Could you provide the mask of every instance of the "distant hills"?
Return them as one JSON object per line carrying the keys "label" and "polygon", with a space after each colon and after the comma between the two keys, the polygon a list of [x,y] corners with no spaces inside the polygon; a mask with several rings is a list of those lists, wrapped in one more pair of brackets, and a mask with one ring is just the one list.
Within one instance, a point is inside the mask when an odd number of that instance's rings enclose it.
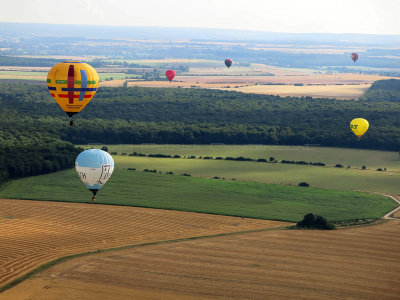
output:
{"label": "distant hills", "polygon": [[320,44],[355,46],[384,44],[387,46],[396,45],[400,45],[400,35],[347,34],[317,33],[284,33],[242,30],[199,28],[157,27],[104,26],[86,25],[47,24],[43,23],[14,23],[0,22],[0,36],[5,37],[12,37],[19,36],[30,37],[47,37],[51,36],[64,37],[98,38],[105,39],[131,39],[150,40],[154,39],[166,41],[186,40],[191,41],[253,41],[269,43],[277,42],[282,43],[303,45],[315,44],[322,45]]}
{"label": "distant hills", "polygon": [[[0,23],[0,56],[13,56],[68,57],[74,56],[126,60],[157,59],[171,58],[190,59],[224,60],[228,57],[239,63],[259,63],[281,67],[318,69],[322,72],[357,72],[390,76],[400,76],[400,35],[342,34],[322,34],[318,33],[300,34],[218,29],[159,27],[132,27],[48,24],[8,23]],[[350,53],[355,51],[360,52],[360,57],[355,65],[350,58]]]}
{"label": "distant hills", "polygon": [[374,82],[367,92],[363,96],[360,100],[375,101],[400,102],[400,80],[394,79],[388,80],[381,80]]}

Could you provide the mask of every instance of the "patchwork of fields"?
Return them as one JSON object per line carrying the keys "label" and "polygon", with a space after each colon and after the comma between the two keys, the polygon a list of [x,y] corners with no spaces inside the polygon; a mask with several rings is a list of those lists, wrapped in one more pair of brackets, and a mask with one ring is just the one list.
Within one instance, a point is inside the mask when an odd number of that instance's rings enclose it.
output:
{"label": "patchwork of fields", "polygon": [[[127,74],[127,68],[118,68],[111,66],[107,68],[98,68],[99,75],[101,82],[99,86],[120,87],[127,81],[128,86],[184,88],[205,88],[237,91],[247,93],[270,94],[285,96],[300,96],[322,97],[340,99],[358,99],[370,86],[374,81],[392,78],[387,76],[352,73],[340,73],[330,74],[323,70],[288,68],[284,68],[254,63],[247,66],[235,65],[228,70],[221,61],[205,60],[181,60],[169,59],[165,60],[151,60],[129,61],[147,66],[148,68],[137,68],[138,74]],[[0,67],[0,79],[33,80],[45,80],[49,68],[37,67]],[[145,72],[153,72],[153,68],[159,68],[163,72],[172,63],[187,65],[190,71],[178,73],[173,82],[163,81],[146,81],[138,78]]]}

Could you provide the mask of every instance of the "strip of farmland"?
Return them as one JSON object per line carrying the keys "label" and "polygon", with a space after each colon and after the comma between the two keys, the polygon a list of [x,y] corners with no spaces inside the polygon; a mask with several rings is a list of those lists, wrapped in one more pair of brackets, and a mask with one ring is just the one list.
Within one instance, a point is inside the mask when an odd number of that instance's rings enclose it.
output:
{"label": "strip of farmland", "polygon": [[193,213],[119,206],[66,203],[47,202],[23,200],[0,199],[0,287],[41,265],[57,258],[84,252],[158,241],[216,234],[286,226],[290,223]]}
{"label": "strip of farmland", "polygon": [[65,295],[72,295],[81,299],[196,299],[398,299],[400,291],[400,279],[398,275],[400,260],[400,238],[400,221],[392,220],[378,225],[331,231],[301,230],[277,230],[258,232],[134,248],[126,250],[83,257],[55,266],[14,288],[4,293],[4,299],[58,299]]}

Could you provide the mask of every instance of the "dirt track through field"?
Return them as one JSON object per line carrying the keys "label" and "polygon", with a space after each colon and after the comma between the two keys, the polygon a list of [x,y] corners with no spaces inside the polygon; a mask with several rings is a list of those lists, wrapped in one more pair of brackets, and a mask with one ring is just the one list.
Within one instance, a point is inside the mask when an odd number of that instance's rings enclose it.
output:
{"label": "dirt track through field", "polygon": [[[399,218],[400,220],[400,208],[396,208],[398,209],[395,209],[395,212],[390,216],[394,218]],[[400,196],[391,196],[393,197],[398,201],[396,202],[400,203]]]}
{"label": "dirt track through field", "polygon": [[5,292],[2,299],[8,300],[23,299],[39,300],[48,299],[73,299],[399,299],[400,291],[400,238],[400,220],[391,220],[382,224],[335,231],[287,230],[267,231],[149,246],[89,256],[75,259],[51,268],[40,274]]}
{"label": "dirt track through field", "polygon": [[189,237],[285,226],[289,223],[231,217],[174,211],[104,205],[50,202],[22,200],[0,199],[0,287],[16,278],[41,265],[57,258],[79,253],[136,244]]}

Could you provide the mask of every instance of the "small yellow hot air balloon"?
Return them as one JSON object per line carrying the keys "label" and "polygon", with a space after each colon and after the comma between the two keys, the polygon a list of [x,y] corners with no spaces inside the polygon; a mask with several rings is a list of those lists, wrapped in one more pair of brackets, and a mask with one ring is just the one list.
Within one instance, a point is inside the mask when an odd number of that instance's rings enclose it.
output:
{"label": "small yellow hot air balloon", "polygon": [[99,78],[95,69],[88,64],[80,61],[70,60],[72,61],[66,61],[59,63],[52,67],[47,76],[47,83],[49,91],[55,100],[70,118],[70,126],[73,126],[72,116],[78,113],[88,104],[95,94],[98,88]]}
{"label": "small yellow hot air balloon", "polygon": [[362,118],[355,118],[357,119],[353,119],[350,124],[350,127],[354,134],[360,139],[364,133],[368,130],[369,126],[369,122],[366,120]]}

